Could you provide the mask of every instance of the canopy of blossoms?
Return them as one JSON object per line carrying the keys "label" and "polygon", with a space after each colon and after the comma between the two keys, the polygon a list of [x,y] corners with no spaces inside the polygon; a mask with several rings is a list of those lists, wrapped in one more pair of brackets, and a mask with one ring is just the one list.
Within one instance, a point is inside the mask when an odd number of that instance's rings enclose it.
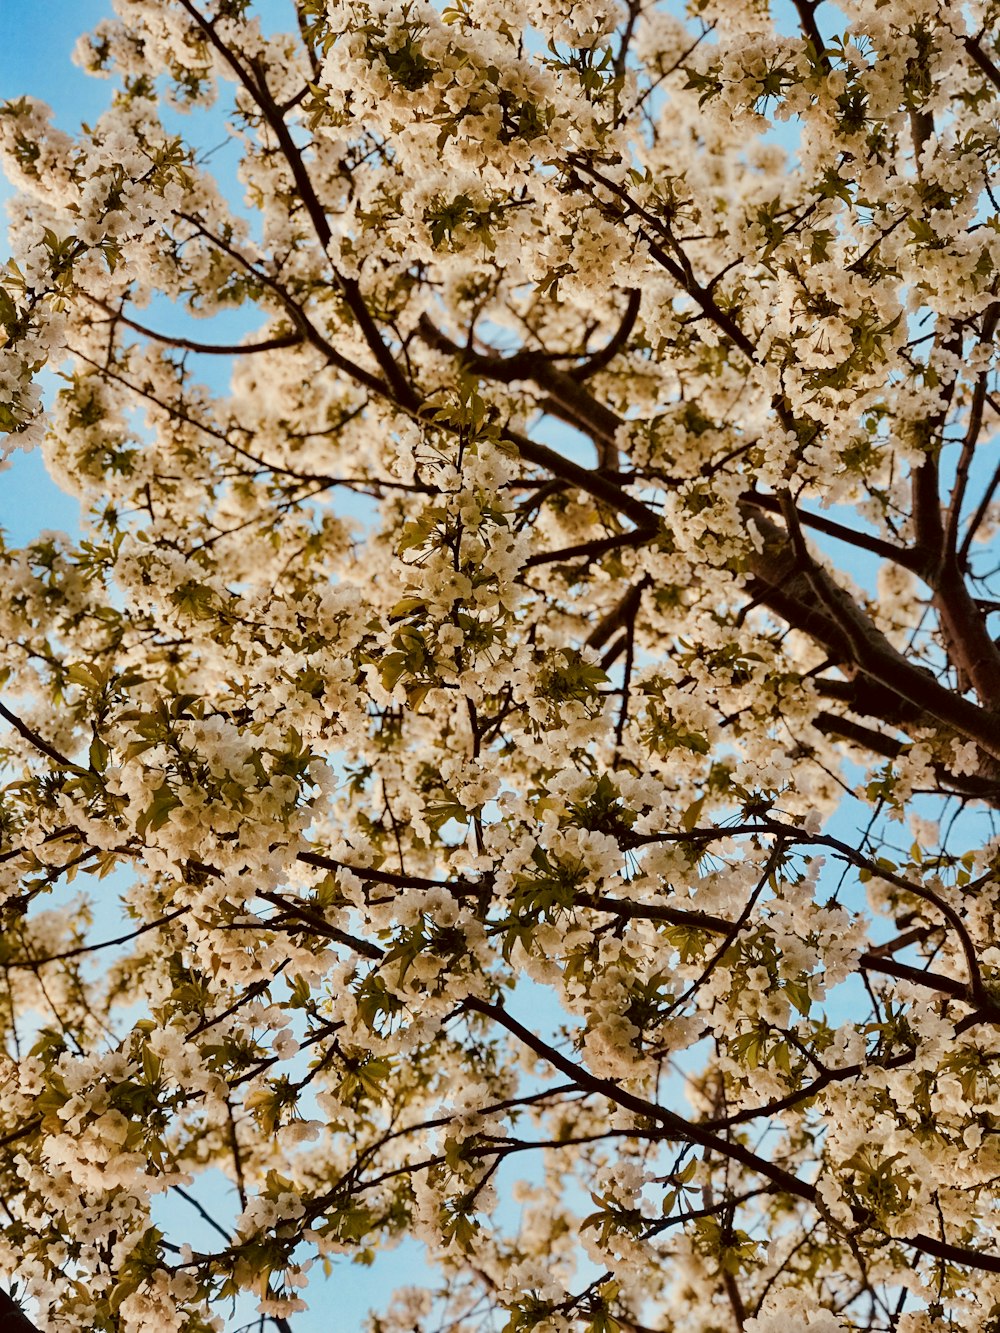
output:
{"label": "canopy of blossoms", "polygon": [[[281,33],[251,0],[117,0],[78,58],[109,81],[107,113],[70,136],[31,95],[0,106],[0,156],[18,193],[0,294],[0,425],[11,453],[40,446],[52,475],[83,504],[83,532],[0,549],[0,915],[0,1269],[33,1327],[53,1333],[202,1333],[234,1326],[233,1298],[288,1333],[302,1308],[373,1260],[408,1236],[433,1266],[374,1315],[374,1333],[847,1333],[995,1333],[1000,1325],[1000,838],[1000,650],[995,642],[997,485],[1000,76],[997,0],[793,0],[502,0],[289,0]],[[193,1246],[176,1217],[212,1169],[232,1186],[208,1246]],[[219,113],[230,156],[214,157],[196,127]]]}

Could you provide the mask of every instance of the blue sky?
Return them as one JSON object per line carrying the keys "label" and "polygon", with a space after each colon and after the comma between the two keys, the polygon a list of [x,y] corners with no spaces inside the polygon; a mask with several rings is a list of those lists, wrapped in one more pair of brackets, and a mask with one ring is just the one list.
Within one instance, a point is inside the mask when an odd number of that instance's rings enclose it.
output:
{"label": "blue sky", "polygon": [[[46,0],[45,4],[26,0],[0,0],[0,101],[14,99],[28,92],[52,105],[59,126],[71,132],[82,120],[98,115],[107,104],[110,90],[108,83],[88,78],[69,60],[77,38],[109,11],[105,0]],[[0,525],[11,544],[21,545],[45,529],[72,530],[78,522],[79,505],[50,481],[39,451],[28,455],[18,453],[0,477]],[[5,205],[13,192],[0,174],[0,201]],[[2,245],[0,253],[6,259],[7,245]]]}

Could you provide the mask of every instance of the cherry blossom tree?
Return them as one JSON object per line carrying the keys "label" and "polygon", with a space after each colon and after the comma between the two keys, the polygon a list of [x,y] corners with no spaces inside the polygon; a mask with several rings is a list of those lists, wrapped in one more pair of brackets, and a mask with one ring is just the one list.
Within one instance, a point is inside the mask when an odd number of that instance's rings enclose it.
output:
{"label": "cherry blossom tree", "polygon": [[[0,107],[0,152],[18,193],[0,296],[0,423],[12,452],[36,446],[86,515],[82,532],[3,549],[2,660],[0,1270],[8,1281],[0,1327],[154,1333],[223,1329],[238,1293],[253,1292],[260,1324],[288,1331],[327,1273],[339,1284],[409,1236],[434,1266],[372,1314],[373,1332],[816,1333],[1000,1329],[1000,836],[1000,653],[993,637],[997,465],[1000,83],[997,0],[851,0],[767,5],[758,0],[296,0],[277,36],[250,0],[118,0],[78,56],[113,85],[106,114],[71,137],[29,95]],[[195,130],[213,102],[221,106],[240,185],[224,185]],[[210,1218],[217,1245],[189,1244],[170,1198]],[[218,1213],[196,1191],[212,1169],[230,1182]]]}

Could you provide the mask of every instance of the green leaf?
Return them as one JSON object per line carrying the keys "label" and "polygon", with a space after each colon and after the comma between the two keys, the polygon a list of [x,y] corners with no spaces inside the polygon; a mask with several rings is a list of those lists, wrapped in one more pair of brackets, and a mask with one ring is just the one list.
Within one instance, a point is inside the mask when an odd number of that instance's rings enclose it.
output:
{"label": "green leaf", "polygon": [[98,692],[103,688],[105,680],[98,670],[85,663],[73,663],[67,667],[65,674],[68,683],[79,685],[91,692]]}
{"label": "green leaf", "polygon": [[162,1059],[152,1051],[148,1043],[143,1043],[141,1057],[144,1076],[148,1082],[152,1084],[158,1082],[162,1071]]}
{"label": "green leaf", "polygon": [[696,827],[707,797],[703,794],[688,806],[681,817],[681,826],[685,831],[689,832]]}
{"label": "green leaf", "polygon": [[171,812],[181,804],[180,800],[169,786],[165,782],[154,794],[151,804],[136,822],[136,832],[142,837],[147,831],[154,832],[163,826],[169,818]]}
{"label": "green leaf", "polygon": [[811,1006],[811,1001],[807,982],[791,981],[786,981],[783,988],[789,999],[801,1015],[807,1016]]}

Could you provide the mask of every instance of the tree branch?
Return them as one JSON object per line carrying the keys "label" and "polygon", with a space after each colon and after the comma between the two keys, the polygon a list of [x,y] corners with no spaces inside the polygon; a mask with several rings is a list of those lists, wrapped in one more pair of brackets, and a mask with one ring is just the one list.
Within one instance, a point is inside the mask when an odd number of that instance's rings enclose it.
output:
{"label": "tree branch", "polygon": [[915,666],[898,653],[847,593],[814,561],[803,538],[795,506],[787,496],[783,502],[788,532],[783,532],[762,516],[757,519],[765,549],[749,553],[748,561],[758,599],[823,646],[834,660],[846,662],[897,699],[975,742],[989,755],[1000,759],[1000,718],[941,685],[930,672]]}
{"label": "tree branch", "polygon": [[120,322],[130,329],[155,342],[180,350],[209,355],[234,355],[251,354],[282,349],[300,345],[304,341],[301,332],[277,336],[255,342],[231,344],[208,344],[180,336],[161,333],[138,322],[125,315],[121,309],[116,310],[106,302],[87,293],[82,294],[107,313],[111,322]]}
{"label": "tree branch", "polygon": [[[883,539],[796,507],[796,512],[801,524],[859,549],[868,551],[911,571],[919,574],[921,566],[915,554],[907,548],[897,546]],[[751,490],[740,497],[741,503],[776,514],[783,512],[780,498]]]}
{"label": "tree branch", "polygon": [[21,1308],[7,1293],[0,1289],[0,1333],[40,1333],[39,1329],[28,1318]]}
{"label": "tree branch", "polygon": [[995,89],[1000,90],[1000,69],[982,48],[980,42],[975,38],[966,36],[961,39],[967,52]]}
{"label": "tree branch", "polygon": [[581,365],[569,371],[571,378],[581,382],[602,370],[614,359],[626,344],[635,326],[641,306],[641,291],[637,289],[629,290],[627,307],[619,327],[603,349],[591,356]]}
{"label": "tree branch", "polygon": [[73,768],[77,766],[47,742],[16,715],[0,703],[0,716],[10,724],[18,734],[37,750],[57,764],[60,768]]}

